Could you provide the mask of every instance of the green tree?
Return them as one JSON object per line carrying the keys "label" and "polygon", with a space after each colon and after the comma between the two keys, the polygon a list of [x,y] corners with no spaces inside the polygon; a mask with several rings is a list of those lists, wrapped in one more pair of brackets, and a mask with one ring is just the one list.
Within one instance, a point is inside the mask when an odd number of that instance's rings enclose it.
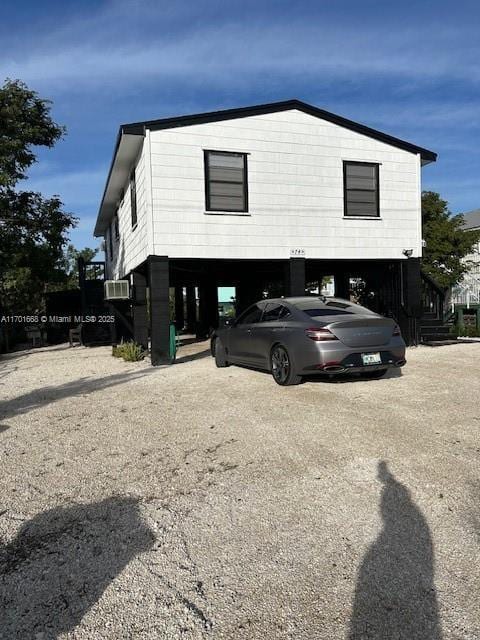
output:
{"label": "green tree", "polygon": [[28,313],[41,306],[44,292],[50,283],[58,283],[65,279],[64,264],[64,247],[67,241],[68,230],[75,225],[76,219],[70,214],[63,211],[63,205],[58,197],[44,198],[39,193],[17,190],[18,181],[27,178],[27,171],[37,160],[34,150],[37,146],[52,147],[63,136],[65,129],[53,121],[50,114],[50,102],[41,98],[20,80],[6,80],[0,90],[0,312],[5,313]]}
{"label": "green tree", "polygon": [[14,187],[19,180],[26,177],[26,170],[37,161],[32,146],[39,146],[53,147],[65,132],[65,128],[54,123],[50,116],[50,101],[41,99],[36,92],[32,91],[21,81],[7,79],[0,90],[0,187]]}
{"label": "green tree", "polygon": [[78,279],[79,274],[78,271],[78,259],[82,258],[87,262],[93,260],[97,254],[99,250],[86,247],[80,250],[76,249],[73,244],[69,244],[64,253],[64,269],[66,276],[65,288],[70,289],[78,288],[79,284]]}
{"label": "green tree", "polygon": [[442,287],[448,288],[456,284],[462,277],[469,267],[469,263],[463,260],[472,250],[474,246],[480,239],[480,232],[462,229],[464,220],[462,215],[451,215],[446,201],[442,199],[438,193],[425,190],[422,194],[422,209],[423,237],[426,243],[423,253],[422,264],[422,269]]}

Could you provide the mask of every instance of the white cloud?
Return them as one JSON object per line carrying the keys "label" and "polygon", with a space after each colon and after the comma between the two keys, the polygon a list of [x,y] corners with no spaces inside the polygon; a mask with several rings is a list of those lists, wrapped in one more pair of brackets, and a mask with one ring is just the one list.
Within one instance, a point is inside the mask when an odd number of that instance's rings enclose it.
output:
{"label": "white cloud", "polygon": [[136,85],[143,81],[167,81],[185,84],[216,86],[231,86],[233,78],[241,84],[272,75],[292,78],[305,77],[317,82],[345,78],[358,81],[365,76],[395,76],[422,81],[445,78],[455,78],[474,83],[480,81],[479,47],[462,47],[463,41],[475,42],[476,35],[448,28],[438,29],[426,40],[424,27],[386,31],[379,28],[359,28],[354,24],[339,26],[326,23],[268,24],[223,24],[207,28],[195,28],[187,21],[182,31],[174,34],[160,28],[155,36],[150,32],[143,38],[138,37],[138,29],[132,29],[135,37],[125,27],[125,17],[118,23],[118,10],[111,16],[107,13],[96,24],[83,20],[78,25],[69,25],[50,35],[49,42],[55,42],[55,48],[43,41],[32,47],[5,51],[0,64],[0,75],[19,77],[31,84],[71,89],[102,85],[112,86],[120,82]]}
{"label": "white cloud", "polygon": [[[464,128],[480,127],[480,122],[478,118],[479,108],[478,104],[468,103],[458,103],[442,101],[423,103],[417,99],[414,103],[410,102],[402,106],[393,102],[384,104],[377,102],[375,106],[376,111],[372,112],[372,103],[364,104],[356,102],[354,106],[355,118],[363,121],[375,119],[377,126],[392,126],[392,122],[396,127],[406,127],[411,130],[417,128],[444,129],[453,123]],[[337,102],[336,109],[343,108],[343,111],[352,109],[352,105]]]}
{"label": "white cloud", "polygon": [[22,188],[33,191],[39,191],[46,197],[58,195],[67,209],[71,210],[75,214],[80,209],[84,209],[90,207],[95,211],[97,210],[106,180],[107,170],[105,167],[92,170],[88,170],[68,172],[63,173],[59,171],[58,173],[46,175],[34,173],[29,179],[22,183]]}

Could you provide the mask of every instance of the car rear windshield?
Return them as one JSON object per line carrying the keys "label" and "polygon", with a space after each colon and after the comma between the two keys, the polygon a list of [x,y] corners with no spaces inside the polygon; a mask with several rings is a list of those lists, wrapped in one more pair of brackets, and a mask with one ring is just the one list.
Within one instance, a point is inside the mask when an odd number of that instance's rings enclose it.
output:
{"label": "car rear windshield", "polygon": [[334,300],[328,300],[325,302],[317,302],[313,300],[295,303],[295,306],[304,313],[311,317],[333,316],[346,315],[374,315],[373,312],[357,304]]}
{"label": "car rear windshield", "polygon": [[336,309],[320,308],[310,308],[306,309],[301,309],[303,312],[312,317],[326,316],[339,315],[352,315],[353,313],[352,311],[348,311]]}

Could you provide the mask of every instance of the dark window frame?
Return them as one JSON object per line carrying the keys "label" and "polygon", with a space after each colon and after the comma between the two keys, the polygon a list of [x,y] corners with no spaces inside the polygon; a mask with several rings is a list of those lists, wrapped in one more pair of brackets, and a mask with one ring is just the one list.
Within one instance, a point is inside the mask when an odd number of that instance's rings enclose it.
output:
{"label": "dark window frame", "polygon": [[[344,217],[351,218],[380,218],[380,195],[379,172],[380,163],[367,162],[343,160],[343,188],[344,210]],[[348,207],[347,194],[349,190],[370,192],[375,191],[376,199],[376,211],[375,215],[357,215],[348,213]],[[376,190],[368,189],[347,189],[347,166],[351,165],[375,167]]]}
{"label": "dark window frame", "polygon": [[[248,166],[247,159],[248,153],[232,151],[205,149],[204,152],[204,171],[205,193],[205,207],[207,212],[223,212],[237,214],[249,213],[248,188]],[[209,156],[211,153],[240,156],[243,156],[243,187],[244,209],[213,208],[210,204],[210,200],[211,196],[210,191],[210,184],[209,171],[210,173]],[[228,181],[213,181],[216,182],[224,182],[228,184],[239,184]]]}
{"label": "dark window frame", "polygon": [[118,241],[120,237],[119,226],[118,211],[114,216],[114,224],[115,236],[115,240]]}
{"label": "dark window frame", "polygon": [[109,229],[109,245],[110,257],[113,261],[114,248],[113,250],[113,224],[110,224]]}
{"label": "dark window frame", "polygon": [[133,169],[130,175],[130,198],[131,220],[131,224],[132,230],[136,228],[138,223],[137,206],[136,178],[136,171],[137,170]]}

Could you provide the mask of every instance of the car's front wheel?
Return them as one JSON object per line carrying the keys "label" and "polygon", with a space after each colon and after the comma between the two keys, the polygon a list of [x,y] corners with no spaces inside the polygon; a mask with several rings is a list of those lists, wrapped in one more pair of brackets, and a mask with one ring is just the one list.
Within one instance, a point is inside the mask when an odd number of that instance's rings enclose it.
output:
{"label": "car's front wheel", "polygon": [[219,338],[216,338],[214,345],[214,351],[215,363],[217,367],[221,368],[229,366],[226,356],[225,348],[223,344]]}
{"label": "car's front wheel", "polygon": [[285,347],[281,345],[277,345],[272,348],[270,362],[272,375],[276,383],[282,386],[286,386],[299,384],[302,380],[301,376],[296,375],[292,361]]}

